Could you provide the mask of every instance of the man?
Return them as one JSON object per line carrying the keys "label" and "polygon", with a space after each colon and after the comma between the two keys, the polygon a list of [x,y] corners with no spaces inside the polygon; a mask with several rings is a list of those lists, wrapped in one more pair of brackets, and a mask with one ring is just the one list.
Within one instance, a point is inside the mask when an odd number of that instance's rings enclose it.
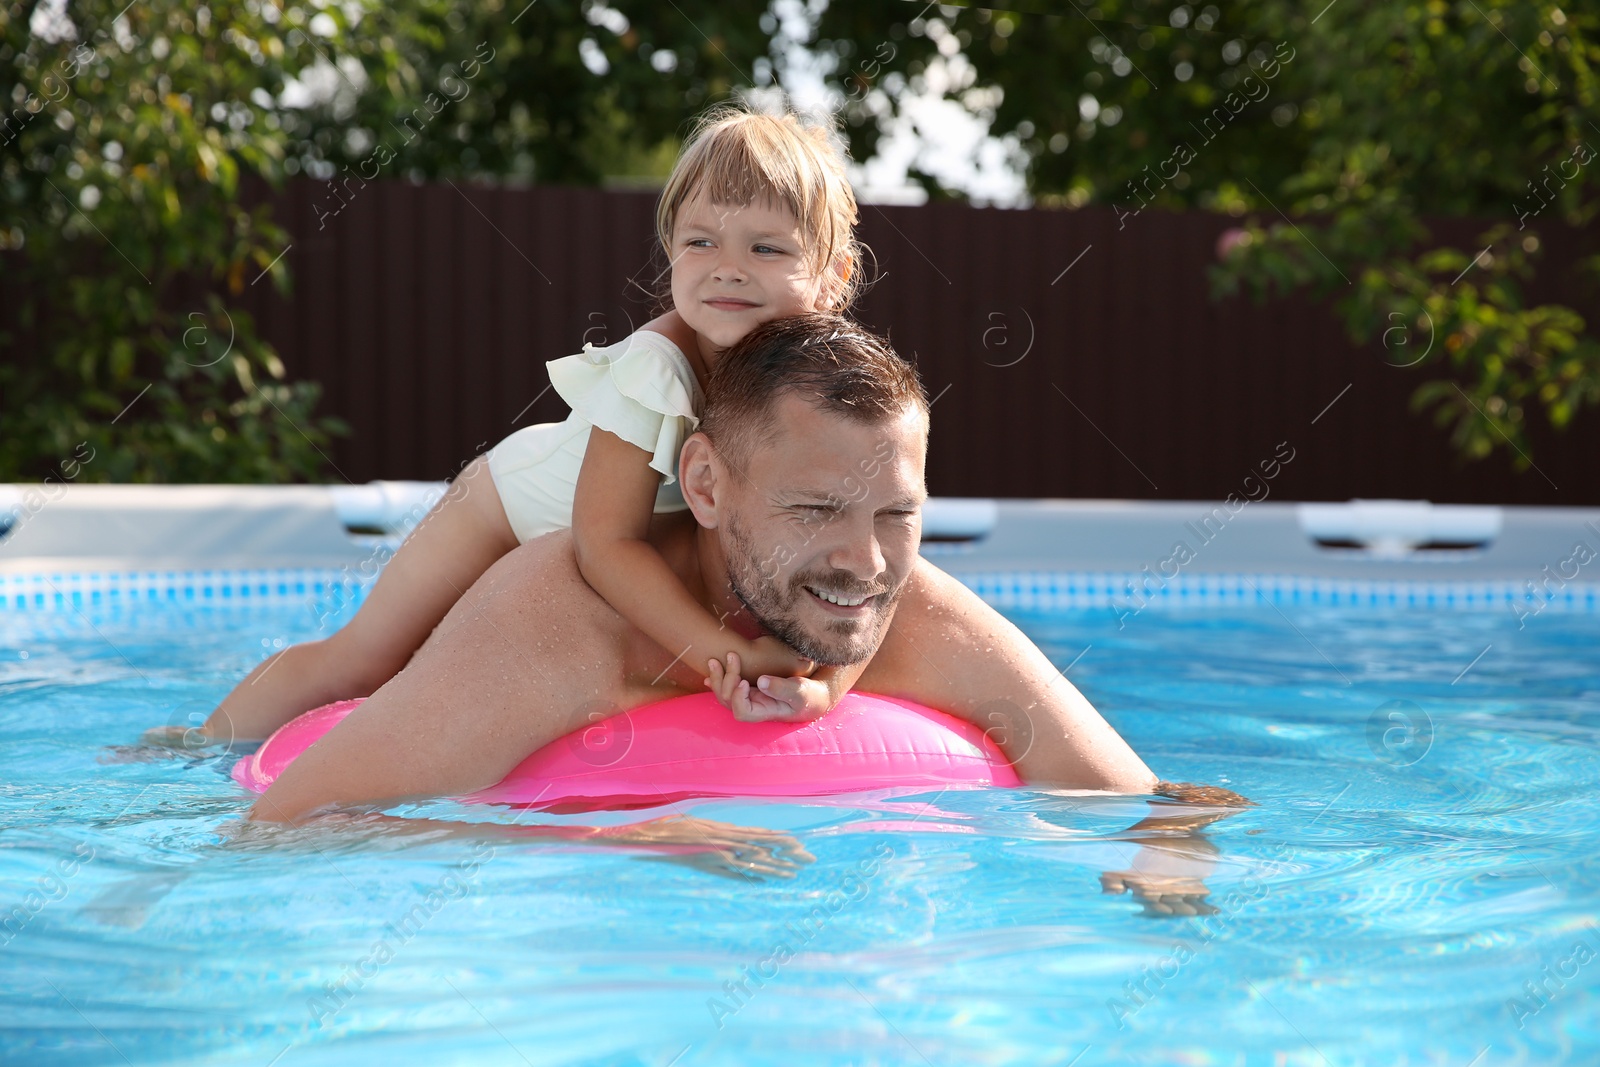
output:
{"label": "man", "polygon": [[[988,729],[1028,784],[1133,793],[1151,793],[1157,778],[1035,646],[974,594],[918,556],[929,404],[914,371],[880,339],[843,319],[815,314],[767,323],[726,355],[708,388],[706,418],[680,456],[680,478],[690,513],[657,516],[650,539],[693,595],[744,636],[771,633],[820,664],[870,663],[855,688],[915,700]],[[496,782],[527,755],[603,715],[704,688],[705,665],[685,662],[632,627],[582,581],[566,531],[529,541],[494,565],[460,601],[406,667],[282,774],[250,812],[254,821],[298,823],[331,808],[386,804],[407,797],[464,794]],[[789,717],[792,694],[782,681],[766,692],[718,677],[719,692],[744,719]]]}

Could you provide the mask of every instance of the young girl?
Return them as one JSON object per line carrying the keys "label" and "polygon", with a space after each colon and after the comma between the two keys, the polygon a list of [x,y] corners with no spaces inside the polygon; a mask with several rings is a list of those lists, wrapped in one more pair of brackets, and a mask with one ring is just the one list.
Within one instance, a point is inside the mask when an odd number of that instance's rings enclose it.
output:
{"label": "young girl", "polygon": [[525,427],[470,464],[389,562],[355,618],[329,638],[294,646],[260,663],[211,714],[199,738],[179,739],[177,728],[152,732],[151,740],[180,744],[265,736],[303,710],[349,696],[372,693],[398,672],[469,587],[500,557],[532,537],[571,526],[578,566],[588,584],[647,635],[688,663],[704,664],[723,703],[752,698],[748,684],[769,676],[762,684],[791,707],[790,718],[814,718],[833,706],[865,667],[817,669],[772,636],[747,641],[715,619],[684,587],[644,537],[652,513],[685,509],[676,480],[679,448],[697,426],[703,386],[723,351],[765,321],[808,311],[845,309],[853,295],[852,274],[861,253],[852,233],[858,214],[841,155],[826,128],[805,126],[795,118],[722,107],[704,117],[675,166],[658,203],[657,232],[669,259],[673,308],[621,342],[548,363],[551,383],[573,410],[566,422]]}

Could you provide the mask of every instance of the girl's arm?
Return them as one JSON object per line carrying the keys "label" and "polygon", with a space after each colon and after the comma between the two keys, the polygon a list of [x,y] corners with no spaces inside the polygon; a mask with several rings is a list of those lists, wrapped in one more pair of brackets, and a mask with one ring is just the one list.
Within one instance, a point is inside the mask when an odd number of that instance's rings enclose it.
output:
{"label": "girl's arm", "polygon": [[597,426],[591,430],[574,497],[572,533],[577,565],[583,577],[613,608],[652,639],[690,664],[701,664],[733,654],[764,673],[792,675],[809,671],[812,665],[776,640],[748,641],[721,623],[691,595],[646,537],[660,476],[649,464],[650,453]]}
{"label": "girl's arm", "polygon": [[785,677],[763,674],[754,689],[741,676],[741,663],[736,654],[731,655],[726,670],[721,661],[714,660],[708,666],[710,675],[705,681],[724,706],[729,708],[739,721],[810,721],[821,717],[833,709],[864,672],[870,660],[848,666],[819,668],[809,677]]}

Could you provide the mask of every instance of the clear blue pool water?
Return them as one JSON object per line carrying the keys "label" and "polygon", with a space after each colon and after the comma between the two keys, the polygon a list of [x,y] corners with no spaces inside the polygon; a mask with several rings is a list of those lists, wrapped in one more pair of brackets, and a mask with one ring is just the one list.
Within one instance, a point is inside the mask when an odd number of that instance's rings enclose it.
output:
{"label": "clear blue pool water", "polygon": [[[196,722],[275,641],[312,637],[316,623],[302,605],[0,611],[0,1060],[8,1064],[592,1064],[690,1067],[705,1064],[1539,1064],[1600,1062],[1600,822],[1595,815],[1600,616],[1542,613],[1519,632],[1513,615],[1302,607],[1142,613],[1120,631],[1108,609],[1016,618],[1165,778],[1226,784],[1260,803],[1193,838],[1126,840],[1148,805],[1023,790],[837,798],[832,802],[690,802],[677,809],[737,824],[787,829],[817,858],[790,880],[723,877],[640,853],[547,844],[325,836],[258,849],[225,844],[248,801],[218,757],[108,763],[148,725]],[[1204,875],[1217,913],[1204,919],[1153,915],[1130,895],[1103,893],[1103,874],[1129,867]],[[510,821],[515,813],[437,801],[401,813]],[[662,813],[588,816],[613,823]]]}

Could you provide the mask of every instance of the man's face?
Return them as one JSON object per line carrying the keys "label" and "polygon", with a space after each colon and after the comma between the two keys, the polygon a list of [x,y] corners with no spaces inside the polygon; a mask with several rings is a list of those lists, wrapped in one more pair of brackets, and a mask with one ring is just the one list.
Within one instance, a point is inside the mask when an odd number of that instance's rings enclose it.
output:
{"label": "man's face", "polygon": [[913,566],[920,543],[927,419],[918,409],[870,422],[857,422],[826,411],[787,391],[774,402],[768,438],[754,446],[744,471],[728,470],[733,484],[718,532],[734,591],[759,624],[803,655],[825,665],[854,664],[871,657],[882,642],[893,607]]}

